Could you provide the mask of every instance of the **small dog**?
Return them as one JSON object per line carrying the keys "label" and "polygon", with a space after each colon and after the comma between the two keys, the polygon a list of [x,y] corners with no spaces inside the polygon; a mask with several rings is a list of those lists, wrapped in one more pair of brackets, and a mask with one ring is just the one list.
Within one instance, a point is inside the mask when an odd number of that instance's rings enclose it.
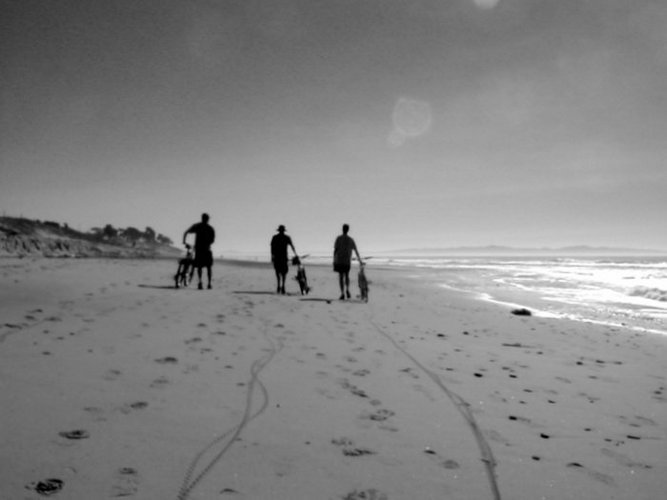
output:
{"label": "small dog", "polygon": [[365,263],[360,262],[359,268],[358,279],[358,283],[360,291],[360,297],[363,302],[368,302],[368,291],[369,293],[368,285],[368,281],[365,275],[364,267],[365,269]]}
{"label": "small dog", "polygon": [[175,288],[179,288],[181,285],[187,287],[192,280],[194,272],[194,258],[191,246],[186,244],[186,256],[179,260],[177,272],[174,278],[175,280]]}
{"label": "small dog", "polygon": [[306,273],[305,268],[302,264],[298,256],[294,256],[292,260],[292,265],[297,266],[297,273],[295,278],[299,285],[301,293],[301,295],[307,295],[311,289],[308,285]]}

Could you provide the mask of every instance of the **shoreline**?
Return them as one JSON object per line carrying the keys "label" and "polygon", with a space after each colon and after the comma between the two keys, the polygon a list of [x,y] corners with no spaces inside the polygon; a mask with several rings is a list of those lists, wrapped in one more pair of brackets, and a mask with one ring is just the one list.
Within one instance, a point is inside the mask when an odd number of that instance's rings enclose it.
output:
{"label": "shoreline", "polygon": [[338,301],[337,276],[326,266],[308,266],[313,293],[302,300],[290,273],[287,296],[275,295],[271,265],[239,265],[215,262],[213,290],[172,289],[175,262],[163,260],[54,260],[5,265],[0,260],[0,275],[6,285],[0,293],[0,378],[3,397],[3,463],[11,464],[0,471],[0,492],[9,498],[42,499],[36,489],[48,479],[62,480],[59,499],[120,498],[193,500],[197,498],[275,499],[318,498],[341,500],[421,498],[558,499],[659,498],[667,485],[667,464],[664,442],[667,437],[667,338],[561,319],[513,316],[507,309],[438,286],[436,280],[416,279],[399,270],[370,268],[370,302]]}

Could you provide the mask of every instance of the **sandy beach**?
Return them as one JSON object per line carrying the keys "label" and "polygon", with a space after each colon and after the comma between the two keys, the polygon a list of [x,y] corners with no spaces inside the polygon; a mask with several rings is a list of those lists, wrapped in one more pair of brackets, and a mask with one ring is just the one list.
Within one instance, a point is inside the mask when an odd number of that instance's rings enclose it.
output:
{"label": "sandy beach", "polygon": [[55,498],[77,500],[113,498],[160,499],[290,499],[365,500],[458,499],[557,500],[662,499],[667,488],[667,337],[573,321],[515,315],[505,306],[481,301],[420,279],[415,272],[368,267],[370,302],[338,301],[337,278],[328,267],[308,267],[312,293],[302,299],[291,270],[287,296],[276,295],[274,275],[269,266],[216,263],[213,290],[173,289],[174,262],[170,260],[4,259],[0,262],[0,346],[1,436],[0,499]]}

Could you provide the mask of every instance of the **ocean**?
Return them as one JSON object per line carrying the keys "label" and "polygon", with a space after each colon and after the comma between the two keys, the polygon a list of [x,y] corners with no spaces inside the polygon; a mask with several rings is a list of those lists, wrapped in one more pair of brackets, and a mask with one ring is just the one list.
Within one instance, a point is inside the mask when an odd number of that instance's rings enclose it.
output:
{"label": "ocean", "polygon": [[425,277],[437,285],[472,294],[478,299],[497,303],[501,307],[529,309],[536,316],[571,319],[625,327],[641,332],[667,334],[667,257],[483,257],[415,256],[384,257],[370,260],[371,266],[396,267],[415,271],[414,277],[421,279]]}

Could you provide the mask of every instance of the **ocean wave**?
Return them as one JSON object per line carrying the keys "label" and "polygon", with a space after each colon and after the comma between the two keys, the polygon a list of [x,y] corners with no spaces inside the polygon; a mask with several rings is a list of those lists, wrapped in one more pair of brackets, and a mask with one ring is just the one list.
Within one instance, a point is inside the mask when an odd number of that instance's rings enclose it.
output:
{"label": "ocean wave", "polygon": [[638,287],[633,289],[630,293],[631,296],[641,297],[649,299],[663,302],[667,302],[667,291],[656,288],[642,287]]}

